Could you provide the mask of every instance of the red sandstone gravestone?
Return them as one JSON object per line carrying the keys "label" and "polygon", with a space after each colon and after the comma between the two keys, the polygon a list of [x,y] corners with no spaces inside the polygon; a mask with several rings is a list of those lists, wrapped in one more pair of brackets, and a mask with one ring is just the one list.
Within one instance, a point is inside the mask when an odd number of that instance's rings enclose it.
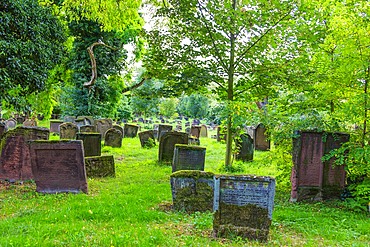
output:
{"label": "red sandstone gravestone", "polygon": [[30,146],[32,169],[37,188],[36,189],[37,192],[46,193],[57,193],[64,192],[77,193],[82,192],[87,193],[88,191],[82,141],[78,140],[62,140],[60,141],[35,141],[31,142]]}

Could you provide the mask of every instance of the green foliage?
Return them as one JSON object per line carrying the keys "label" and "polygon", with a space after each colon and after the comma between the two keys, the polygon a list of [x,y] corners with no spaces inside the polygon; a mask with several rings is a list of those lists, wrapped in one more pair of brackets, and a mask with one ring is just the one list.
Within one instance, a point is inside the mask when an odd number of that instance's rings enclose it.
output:
{"label": "green foliage", "polygon": [[64,43],[66,40],[65,30],[57,18],[53,16],[51,10],[45,7],[41,7],[36,0],[3,0],[0,4],[0,100],[4,100],[12,104],[16,109],[23,110],[25,106],[25,101],[19,98],[34,93],[38,93],[46,88],[49,71],[63,59],[65,50]]}
{"label": "green foliage", "polygon": [[179,98],[179,102],[177,106],[177,110],[179,114],[193,118],[202,119],[206,118],[208,116],[208,112],[209,108],[208,98],[202,95],[198,94],[191,94],[190,96],[184,95]]}
{"label": "green foliage", "polygon": [[162,98],[159,105],[159,112],[160,114],[169,118],[175,116],[176,112],[176,106],[178,102],[178,100],[174,98]]}

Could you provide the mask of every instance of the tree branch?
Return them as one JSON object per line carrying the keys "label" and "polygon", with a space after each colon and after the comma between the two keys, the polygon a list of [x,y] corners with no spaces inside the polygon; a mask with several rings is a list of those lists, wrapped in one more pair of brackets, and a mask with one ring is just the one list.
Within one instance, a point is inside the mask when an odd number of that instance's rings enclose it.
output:
{"label": "tree branch", "polygon": [[237,67],[240,63],[244,57],[255,45],[259,43],[262,38],[264,37],[273,29],[290,14],[292,9],[291,9],[286,13],[271,26],[254,42],[243,52],[242,53],[239,57],[235,63],[235,68],[237,68]]}
{"label": "tree branch", "polygon": [[92,74],[91,78],[89,82],[85,82],[83,86],[86,87],[90,87],[95,84],[97,78],[97,74],[96,61],[93,51],[93,48],[98,45],[102,45],[113,50],[118,50],[118,49],[105,44],[105,43],[100,40],[99,41],[94,43],[90,46],[87,49],[88,52],[90,57],[92,69]]}
{"label": "tree branch", "polygon": [[144,83],[147,79],[151,79],[149,78],[144,78],[138,83],[133,85],[122,90],[122,94],[137,88],[144,84]]}

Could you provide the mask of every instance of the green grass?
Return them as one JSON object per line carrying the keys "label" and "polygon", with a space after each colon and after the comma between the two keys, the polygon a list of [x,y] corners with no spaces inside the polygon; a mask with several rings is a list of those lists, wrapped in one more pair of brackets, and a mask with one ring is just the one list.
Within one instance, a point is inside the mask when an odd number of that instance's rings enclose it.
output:
{"label": "green grass", "polygon": [[[113,154],[116,162],[116,178],[88,179],[89,194],[40,194],[35,192],[35,184],[31,182],[11,185],[3,183],[0,188],[0,246],[370,246],[370,220],[368,214],[351,212],[341,202],[311,203],[288,203],[289,191],[277,190],[273,219],[268,242],[262,243],[238,239],[218,239],[212,237],[212,213],[185,214],[168,210],[168,205],[172,200],[169,179],[171,172],[171,166],[157,163],[158,146],[150,149],[141,148],[138,138],[133,139],[124,139],[122,148],[102,147],[103,155]],[[218,169],[223,162],[224,157],[225,144],[217,143],[215,139],[203,138],[200,143],[207,148],[205,170],[220,173]],[[255,152],[255,162],[241,164],[245,174],[267,175],[276,176],[279,172],[268,157],[270,152]]]}

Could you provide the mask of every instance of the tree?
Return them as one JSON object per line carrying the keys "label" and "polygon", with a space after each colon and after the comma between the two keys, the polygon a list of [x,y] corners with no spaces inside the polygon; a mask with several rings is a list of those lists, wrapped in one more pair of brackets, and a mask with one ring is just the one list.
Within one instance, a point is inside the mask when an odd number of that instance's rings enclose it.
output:
{"label": "tree", "polygon": [[180,101],[177,107],[178,113],[193,118],[206,118],[208,115],[209,107],[208,98],[202,95],[198,94],[191,94],[190,96],[184,95],[180,97]]}
{"label": "tree", "polygon": [[167,86],[175,92],[204,90],[207,86],[223,100],[227,102],[229,111],[227,125],[227,140],[225,160],[225,166],[231,166],[231,157],[233,118],[233,102],[243,98],[246,92],[253,89],[256,93],[253,97],[262,97],[265,85],[255,79],[255,74],[260,73],[269,74],[279,64],[292,57],[289,49],[291,45],[295,43],[293,29],[289,27],[291,19],[296,15],[297,7],[294,1],[249,1],[233,0],[229,1],[209,0],[166,0],[158,9],[154,18],[157,22],[153,29],[148,31],[148,45],[149,49],[146,59],[146,66],[150,76],[167,80]]}
{"label": "tree", "polygon": [[50,70],[62,60],[64,55],[64,43],[66,39],[65,31],[59,20],[53,16],[51,10],[45,7],[41,7],[36,0],[2,0],[0,6],[0,102],[11,104],[17,108],[26,107],[20,103],[25,102],[21,98],[33,93],[41,92],[45,88],[48,75]]}

